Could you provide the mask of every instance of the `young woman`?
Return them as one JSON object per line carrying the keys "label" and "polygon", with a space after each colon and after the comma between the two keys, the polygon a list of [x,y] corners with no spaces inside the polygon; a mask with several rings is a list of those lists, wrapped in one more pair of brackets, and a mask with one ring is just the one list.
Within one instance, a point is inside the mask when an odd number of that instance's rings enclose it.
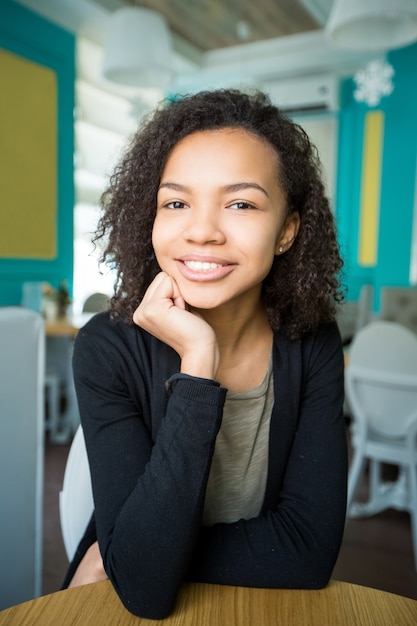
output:
{"label": "young woman", "polygon": [[68,573],[67,583],[74,586],[108,577],[128,611],[147,618],[163,618],[169,614],[183,580],[248,586],[316,589],[327,585],[338,554],[345,521],[346,479],[346,441],[343,417],[343,352],[333,313],[341,297],[338,275],[341,264],[332,216],[323,188],[316,153],[302,129],[288,119],[261,94],[249,96],[231,89],[202,93],[164,104],[137,133],[103,196],[104,211],[97,236],[106,240],[104,259],[117,267],[118,279],[110,313],[96,315],[78,334],[74,355],[75,382],[92,475],[95,512]]}

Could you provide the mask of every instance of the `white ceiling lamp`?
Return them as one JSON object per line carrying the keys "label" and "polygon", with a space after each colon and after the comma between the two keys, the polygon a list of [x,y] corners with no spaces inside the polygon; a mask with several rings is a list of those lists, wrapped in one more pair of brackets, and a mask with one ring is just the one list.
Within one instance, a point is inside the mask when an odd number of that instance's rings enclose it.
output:
{"label": "white ceiling lamp", "polygon": [[[334,0],[325,29],[326,36],[333,43],[352,50],[373,51],[380,52],[402,47],[412,43],[417,40],[417,0]],[[353,97],[359,102],[363,102],[372,107],[378,105],[382,97],[390,95],[394,89],[392,78],[394,74],[394,68],[383,58],[377,58],[355,74],[354,79],[356,86]]]}
{"label": "white ceiling lamp", "polygon": [[405,46],[417,40],[417,0],[335,0],[332,7],[325,29],[326,35],[332,42],[341,46],[355,50],[387,50]]}
{"label": "white ceiling lamp", "polygon": [[140,7],[121,8],[110,15],[104,48],[103,75],[107,79],[120,84],[138,87],[155,87],[163,88],[168,86],[173,76],[172,65],[172,47],[170,34],[166,20],[159,12]]}

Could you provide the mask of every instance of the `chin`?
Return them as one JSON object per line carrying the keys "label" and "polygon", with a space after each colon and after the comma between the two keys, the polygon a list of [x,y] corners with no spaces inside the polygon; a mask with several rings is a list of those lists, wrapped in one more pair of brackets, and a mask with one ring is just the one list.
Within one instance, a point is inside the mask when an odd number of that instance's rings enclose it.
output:
{"label": "chin", "polygon": [[186,290],[184,290],[183,297],[187,305],[193,309],[210,310],[216,309],[225,303],[224,298],[219,298],[217,294],[212,294],[208,293],[204,294],[186,293]]}
{"label": "chin", "polygon": [[223,303],[216,300],[210,300],[202,298],[190,298],[184,300],[189,308],[197,310],[212,310],[218,308]]}
{"label": "chin", "polygon": [[[178,281],[178,286],[184,300],[190,308],[203,311],[215,310],[233,303],[241,305],[248,300],[248,295],[251,294],[251,290],[242,293],[238,289],[232,290],[225,285],[202,283],[192,286],[183,284]],[[255,297],[259,300],[259,295],[257,292],[256,296],[251,295],[249,302]]]}

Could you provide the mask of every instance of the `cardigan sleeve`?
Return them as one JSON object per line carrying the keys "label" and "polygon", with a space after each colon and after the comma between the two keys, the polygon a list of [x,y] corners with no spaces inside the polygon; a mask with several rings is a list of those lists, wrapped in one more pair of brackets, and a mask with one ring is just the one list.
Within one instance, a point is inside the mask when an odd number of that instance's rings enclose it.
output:
{"label": "cardigan sleeve", "polygon": [[[338,330],[334,325],[307,343],[301,358],[304,377],[300,396],[294,404],[298,411],[295,430],[274,505],[266,509],[259,517],[230,524],[221,524],[202,529],[189,576],[193,580],[242,586],[288,588],[322,588],[328,583],[339,551],[345,525],[347,475],[347,453],[346,430],[343,415],[343,354]],[[281,394],[276,400],[275,410],[283,415],[281,422],[290,421],[288,407],[279,405],[285,394]],[[274,442],[271,442],[269,472],[273,471]],[[294,388],[289,392],[298,394]]]}
{"label": "cardigan sleeve", "polygon": [[[143,407],[133,400],[128,386],[145,387],[145,381],[139,379],[146,366],[130,359],[144,359],[145,350],[138,348],[136,356],[131,354],[133,346],[124,347],[122,342],[94,331],[95,323],[79,334],[75,344],[73,361],[76,389],[90,465],[94,499],[97,536],[106,572],[125,607],[132,613],[149,618],[163,618],[169,614],[190,561],[198,535],[206,484],[216,436],[220,425],[225,392],[217,383],[184,375],[174,376],[171,380],[166,412],[155,436],[146,423],[148,410],[145,389],[141,392]],[[131,380],[134,371],[137,380]]]}

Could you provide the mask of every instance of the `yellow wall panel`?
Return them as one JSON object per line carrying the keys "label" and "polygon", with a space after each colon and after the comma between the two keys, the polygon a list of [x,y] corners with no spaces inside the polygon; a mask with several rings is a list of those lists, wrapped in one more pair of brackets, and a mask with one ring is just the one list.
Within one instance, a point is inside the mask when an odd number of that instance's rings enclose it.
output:
{"label": "yellow wall panel", "polygon": [[377,262],[379,226],[380,192],[383,143],[384,114],[380,111],[367,112],[365,119],[364,133],[362,174],[359,234],[359,264],[363,266],[374,266]]}
{"label": "yellow wall panel", "polygon": [[57,92],[56,75],[54,71],[4,50],[0,50],[0,74],[2,84],[0,102],[0,143],[1,147],[0,166],[0,256],[4,258],[54,259],[57,254]]}

